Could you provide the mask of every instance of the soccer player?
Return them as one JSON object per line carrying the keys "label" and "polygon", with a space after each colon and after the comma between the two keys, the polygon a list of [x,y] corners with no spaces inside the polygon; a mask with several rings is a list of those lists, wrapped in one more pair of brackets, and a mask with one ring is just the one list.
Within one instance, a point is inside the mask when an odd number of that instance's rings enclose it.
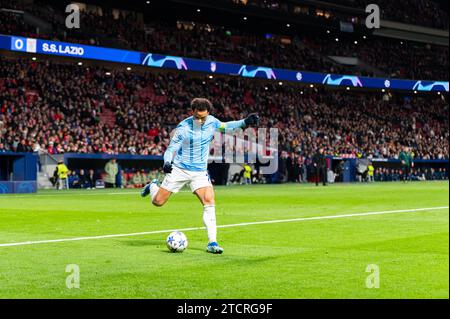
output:
{"label": "soccer player", "polygon": [[199,199],[203,206],[203,221],[206,227],[208,238],[207,253],[222,254],[224,249],[217,244],[217,234],[214,190],[207,170],[208,158],[210,150],[209,146],[217,130],[224,131],[259,124],[259,117],[256,113],[250,114],[247,118],[238,121],[222,122],[210,114],[212,103],[206,98],[196,98],[191,102],[192,116],[186,119],[179,124],[164,155],[164,163],[163,170],[166,175],[160,187],[158,187],[158,180],[154,180],[142,189],[141,196],[145,197],[150,194],[153,205],[160,207],[164,205],[172,194],[178,192],[184,185],[189,184],[191,190]]}

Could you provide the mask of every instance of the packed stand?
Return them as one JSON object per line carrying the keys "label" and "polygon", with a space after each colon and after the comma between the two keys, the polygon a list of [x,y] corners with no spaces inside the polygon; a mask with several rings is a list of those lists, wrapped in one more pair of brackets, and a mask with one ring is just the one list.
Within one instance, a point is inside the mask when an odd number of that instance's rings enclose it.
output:
{"label": "packed stand", "polygon": [[[397,156],[402,145],[410,145],[418,158],[431,159],[448,159],[449,128],[448,123],[448,102],[444,96],[412,97],[374,93],[361,93],[320,89],[260,82],[247,79],[194,77],[172,73],[147,73],[139,75],[129,71],[108,72],[100,68],[22,60],[8,60],[1,58],[0,66],[0,151],[43,151],[53,154],[72,152],[77,153],[92,153],[162,155],[169,142],[171,129],[189,115],[189,103],[192,98],[202,96],[212,99],[215,106],[214,115],[223,120],[242,118],[250,112],[259,112],[262,118],[261,127],[278,127],[280,149],[296,156],[310,156],[319,145],[325,145],[329,154],[357,157],[390,158]],[[102,118],[105,113],[113,114],[113,122],[109,123]]]}
{"label": "packed stand", "polygon": [[[354,56],[371,65],[390,77],[432,80],[448,80],[448,47],[420,44],[412,42],[391,40],[374,37],[367,40],[359,39],[356,46],[353,39],[342,38],[337,42],[328,34],[321,35],[299,34],[295,37],[262,34],[252,34],[237,30],[218,26],[179,21],[176,25],[165,22],[152,22],[145,25],[134,12],[122,12],[115,17],[110,10],[104,9],[102,13],[86,12],[81,15],[81,30],[71,31],[64,28],[64,34],[33,34],[33,30],[19,18],[16,25],[13,17],[8,16],[6,27],[1,29],[1,33],[40,37],[64,41],[96,45],[101,45],[101,38],[111,37],[119,47],[134,50],[243,64],[260,65],[299,70],[372,76],[374,72],[336,63],[327,57],[331,55]],[[52,24],[58,24],[54,17],[42,17],[51,20]],[[114,44],[109,40],[108,45]]]}
{"label": "packed stand", "polygon": [[12,12],[0,11],[0,34],[24,35],[26,34],[28,35],[35,34],[35,28],[24,22],[22,15]]}
{"label": "packed stand", "polygon": [[[383,19],[434,28],[448,30],[449,26],[448,12],[435,1],[431,0],[403,0],[399,1],[385,0],[323,0],[326,2],[364,10],[370,4],[377,4],[380,8],[382,20]],[[272,0],[227,0],[227,1],[246,6],[252,6],[275,11],[295,13],[295,4],[288,5],[285,2]],[[306,12],[313,14],[315,9],[311,8]],[[305,5],[301,7],[307,8]]]}
{"label": "packed stand", "polygon": [[448,69],[449,65],[449,51],[448,47],[413,42],[409,41],[389,39],[382,39],[378,37],[362,38],[357,39],[327,35],[322,37],[317,37],[310,42],[310,47],[323,55],[338,56],[355,57],[377,68],[392,78],[420,79],[425,80],[443,80],[448,81],[449,77]]}
{"label": "packed stand", "polygon": [[327,2],[336,3],[351,7],[365,9],[370,4],[375,3],[380,7],[382,20],[383,19],[434,28],[448,30],[449,28],[449,19],[448,12],[441,7],[437,1],[429,0],[403,0],[399,1],[385,0],[379,0],[375,1],[371,0],[323,0]]}

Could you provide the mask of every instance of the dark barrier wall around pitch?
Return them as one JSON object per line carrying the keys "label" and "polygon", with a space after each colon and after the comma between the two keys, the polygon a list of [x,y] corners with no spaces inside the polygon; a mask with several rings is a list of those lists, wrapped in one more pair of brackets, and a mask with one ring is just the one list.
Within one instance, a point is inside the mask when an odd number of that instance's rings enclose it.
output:
{"label": "dark barrier wall around pitch", "polygon": [[123,154],[116,155],[104,154],[84,154],[68,153],[64,155],[64,160],[69,169],[73,170],[86,169],[95,169],[93,170],[103,169],[108,161],[115,158],[122,169],[154,169],[161,168],[163,163],[163,156],[150,156]]}
{"label": "dark barrier wall around pitch", "polygon": [[30,153],[17,153],[5,152],[0,154],[0,194],[21,193],[33,193],[37,191],[37,155]]}

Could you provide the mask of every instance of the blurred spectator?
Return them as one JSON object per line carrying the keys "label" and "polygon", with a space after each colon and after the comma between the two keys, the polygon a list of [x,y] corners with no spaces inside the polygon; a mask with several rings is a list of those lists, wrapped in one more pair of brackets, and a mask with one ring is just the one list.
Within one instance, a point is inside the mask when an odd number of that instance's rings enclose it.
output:
{"label": "blurred spectator", "polygon": [[[436,169],[429,167],[423,167],[419,168],[415,167],[411,169],[411,181],[423,181],[444,180],[448,180],[448,168],[442,168]],[[374,175],[374,180],[379,182],[388,181],[401,181],[403,172],[401,170],[394,168],[376,168]]]}
{"label": "blurred spectator", "polygon": [[105,188],[115,188],[116,186],[116,176],[117,176],[119,172],[119,168],[116,159],[112,159],[106,163],[104,170],[105,170],[106,174],[105,179],[104,177]]}
{"label": "blurred spectator", "polygon": [[68,180],[69,188],[77,189],[81,188],[81,183],[79,175],[75,172],[77,171],[71,171],[68,176]]}
{"label": "blurred spectator", "polygon": [[90,169],[86,178],[86,184],[88,189],[92,189],[95,188],[95,184],[96,180],[97,180],[96,175],[93,169]]}
{"label": "blurred spectator", "polygon": [[90,189],[92,188],[92,184],[89,179],[87,174],[86,174],[84,169],[80,169],[79,174],[78,173],[80,188],[86,189]]}
{"label": "blurred spectator", "polygon": [[136,188],[140,188],[144,186],[146,183],[144,179],[144,176],[140,173],[142,172],[138,170],[133,176],[131,181],[132,185]]}

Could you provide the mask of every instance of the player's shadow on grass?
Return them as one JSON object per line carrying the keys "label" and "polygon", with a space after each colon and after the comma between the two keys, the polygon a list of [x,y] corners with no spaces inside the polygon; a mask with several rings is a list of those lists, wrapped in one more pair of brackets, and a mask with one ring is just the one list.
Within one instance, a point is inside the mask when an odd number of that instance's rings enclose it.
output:
{"label": "player's shadow on grass", "polygon": [[165,247],[165,245],[164,241],[159,240],[124,240],[120,242],[124,245],[136,247],[153,246],[158,246]]}
{"label": "player's shadow on grass", "polygon": [[[128,246],[139,247],[153,246],[156,248],[161,248],[161,252],[162,251],[166,253],[173,253],[168,250],[167,251],[166,245],[164,241],[152,240],[123,240],[122,239],[121,244]],[[187,248],[190,250],[201,251],[206,251],[206,245],[205,248],[195,247],[191,247]]]}
{"label": "player's shadow on grass", "polygon": [[[221,256],[222,261],[226,263],[229,262],[235,265],[243,265],[263,263],[271,261],[276,259],[281,256],[246,256],[225,254],[216,256]],[[158,251],[164,254],[179,254],[171,252],[167,249],[164,241],[158,240],[121,240],[121,244],[128,246],[137,247],[147,247],[152,246]],[[206,247],[200,247],[190,246],[187,250],[193,251],[206,252]]]}

